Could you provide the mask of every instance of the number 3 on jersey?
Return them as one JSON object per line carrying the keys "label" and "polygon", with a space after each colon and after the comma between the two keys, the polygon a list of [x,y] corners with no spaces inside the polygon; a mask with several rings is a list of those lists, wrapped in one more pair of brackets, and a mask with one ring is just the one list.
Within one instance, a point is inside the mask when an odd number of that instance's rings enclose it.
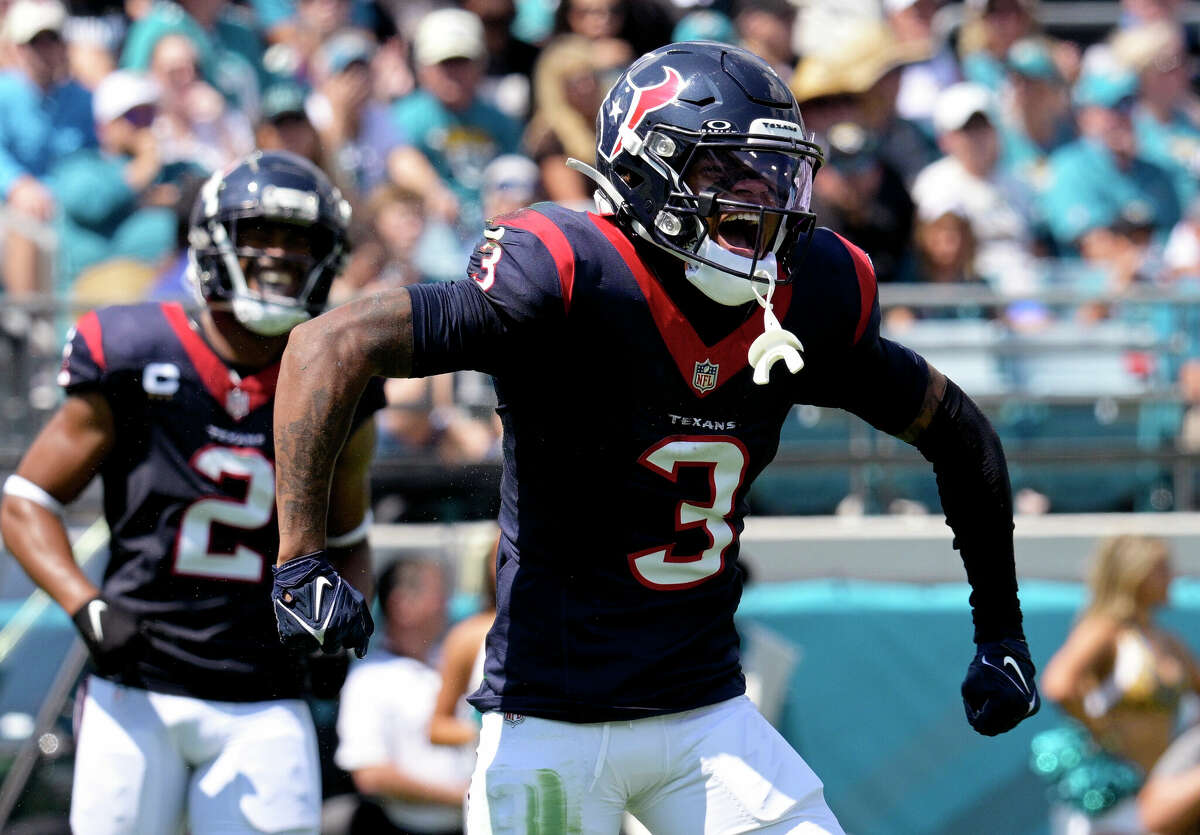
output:
{"label": "number 3 on jersey", "polygon": [[723,568],[725,551],[734,541],[735,531],[728,518],[732,513],[736,493],[744,478],[747,454],[741,442],[734,438],[674,436],[664,439],[644,453],[638,462],[674,482],[678,480],[680,466],[708,467],[710,492],[708,505],[681,501],[676,510],[675,528],[680,531],[703,525],[711,545],[698,555],[680,556],[675,554],[675,543],[628,555],[631,570],[642,584],[656,589],[682,589],[696,585],[719,573]]}
{"label": "number 3 on jersey", "polygon": [[175,552],[174,573],[217,579],[257,582],[261,579],[265,560],[263,555],[241,544],[237,545],[232,553],[214,553],[210,551],[212,524],[220,524],[240,530],[256,530],[270,523],[274,512],[274,471],[272,463],[257,449],[210,446],[199,451],[192,459],[191,466],[217,485],[224,478],[240,479],[246,483],[245,499],[240,500],[224,497],[207,497],[192,503],[185,511],[181,520]]}

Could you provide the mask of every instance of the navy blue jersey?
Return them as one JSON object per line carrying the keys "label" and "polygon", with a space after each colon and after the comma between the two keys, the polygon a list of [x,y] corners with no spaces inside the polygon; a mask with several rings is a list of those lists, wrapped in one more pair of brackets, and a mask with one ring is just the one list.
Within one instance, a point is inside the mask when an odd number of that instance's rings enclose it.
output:
{"label": "navy blue jersey", "polygon": [[779,364],[765,387],[753,383],[746,350],[764,328],[757,304],[731,310],[701,297],[684,279],[679,261],[641,254],[610,219],[546,204],[497,220],[472,258],[467,281],[413,288],[414,374],[425,375],[467,366],[493,374],[504,430],[497,619],[488,639],[485,681],[469,700],[476,707],[582,722],[628,719],[689,709],[739,695],[744,689],[733,617],[742,591],[737,557],[749,486],[776,454],[782,424],[794,403],[844,407],[893,432],[904,429],[919,413],[929,373],[921,357],[879,337],[875,281],[868,257],[828,230],[818,230],[792,282],[777,286],[773,301],[780,322],[803,342],[805,367],[793,377]]}
{"label": "navy blue jersey", "polygon": [[[134,686],[219,700],[251,701],[300,695],[304,667],[281,652],[269,595],[279,539],[275,510],[272,417],[278,362],[244,378],[224,363],[203,339],[179,304],[145,304],[101,309],[84,315],[68,337],[59,382],[71,395],[95,390],[105,396],[114,416],[115,443],[102,464],[105,515],[111,532],[111,553],[103,581],[103,593],[143,617],[151,649],[117,680]],[[376,383],[364,394],[359,421],[381,406],[381,387]]]}

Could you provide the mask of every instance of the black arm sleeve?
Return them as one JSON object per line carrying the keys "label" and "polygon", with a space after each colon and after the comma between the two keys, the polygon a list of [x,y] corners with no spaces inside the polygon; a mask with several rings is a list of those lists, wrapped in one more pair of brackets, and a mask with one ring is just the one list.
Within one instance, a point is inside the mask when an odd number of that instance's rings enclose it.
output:
{"label": "black arm sleeve", "polygon": [[945,393],[928,426],[915,441],[919,452],[933,464],[945,517],[954,534],[954,547],[960,552],[972,590],[970,597],[977,643],[1012,637],[1024,637],[1014,564],[1012,496],[1009,476],[1001,443],[990,423],[970,398],[948,379]]}

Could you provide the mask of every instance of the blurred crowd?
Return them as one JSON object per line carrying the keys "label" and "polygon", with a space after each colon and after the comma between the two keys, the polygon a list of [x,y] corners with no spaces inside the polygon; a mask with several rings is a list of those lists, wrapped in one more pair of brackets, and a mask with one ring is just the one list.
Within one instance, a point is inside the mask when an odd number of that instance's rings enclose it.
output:
{"label": "blurred crowd", "polygon": [[[1080,5],[1116,9],[1117,26],[1081,43],[1046,33],[1035,0],[466,0],[455,4],[400,0],[72,0],[7,0],[0,32],[0,272],[7,297],[50,296],[80,304],[187,297],[185,252],[190,208],[202,179],[256,146],[302,153],[325,169],[354,205],[354,254],[333,295],[336,302],[380,287],[457,279],[486,218],[541,199],[590,208],[591,188],[564,160],[594,158],[596,116],[608,85],[638,54],[672,40],[705,39],[741,44],[767,59],[789,82],[828,159],[813,188],[818,219],[869,251],[881,283],[974,285],[990,302],[955,306],[917,303],[888,307],[885,325],[900,336],[920,325],[964,318],[992,320],[1015,332],[1109,320],[1147,325],[1174,348],[1169,361],[1143,363],[1133,372],[1169,386],[1196,376],[1194,306],[1121,304],[1121,295],[1141,289],[1189,291],[1200,274],[1200,103],[1194,77],[1197,33],[1184,25],[1181,0],[1087,0]],[[484,384],[460,377],[393,383],[382,435],[389,451],[427,451],[452,464],[494,458],[498,436]],[[1096,297],[1093,303],[1054,304],[1048,290]]]}

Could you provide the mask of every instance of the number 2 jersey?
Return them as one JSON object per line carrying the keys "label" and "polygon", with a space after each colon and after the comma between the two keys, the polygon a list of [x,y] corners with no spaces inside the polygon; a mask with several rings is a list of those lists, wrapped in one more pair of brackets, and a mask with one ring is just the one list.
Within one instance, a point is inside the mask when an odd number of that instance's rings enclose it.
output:
{"label": "number 2 jersey", "polygon": [[842,407],[895,434],[909,426],[921,410],[929,375],[923,358],[880,336],[874,272],[865,254],[829,230],[818,229],[789,282],[776,286],[772,304],[781,324],[802,341],[804,368],[793,376],[779,362],[767,386],[753,383],[746,349],[763,331],[763,311],[755,304],[729,309],[701,296],[683,277],[681,261],[632,243],[610,218],[541,204],[495,221],[470,260],[468,281],[411,287],[415,376],[468,367],[493,374],[504,431],[497,618],[488,638],[484,682],[469,699],[475,707],[580,722],[619,720],[692,709],[743,693],[734,616],[743,585],[736,559],[750,485],[776,454],[782,425],[794,403]]}
{"label": "number 2 jersey", "polygon": [[[305,667],[281,648],[269,595],[278,548],[272,421],[278,363],[242,376],[214,353],[180,304],[147,304],[106,308],[83,315],[69,337],[58,382],[71,394],[101,392],[113,411],[115,443],[101,466],[105,514],[111,534],[110,555],[103,579],[103,592],[140,616],[150,649],[115,680],[137,687],[224,701],[256,701],[299,696],[303,688]],[[373,383],[363,398],[355,425],[382,405],[382,389]]]}

